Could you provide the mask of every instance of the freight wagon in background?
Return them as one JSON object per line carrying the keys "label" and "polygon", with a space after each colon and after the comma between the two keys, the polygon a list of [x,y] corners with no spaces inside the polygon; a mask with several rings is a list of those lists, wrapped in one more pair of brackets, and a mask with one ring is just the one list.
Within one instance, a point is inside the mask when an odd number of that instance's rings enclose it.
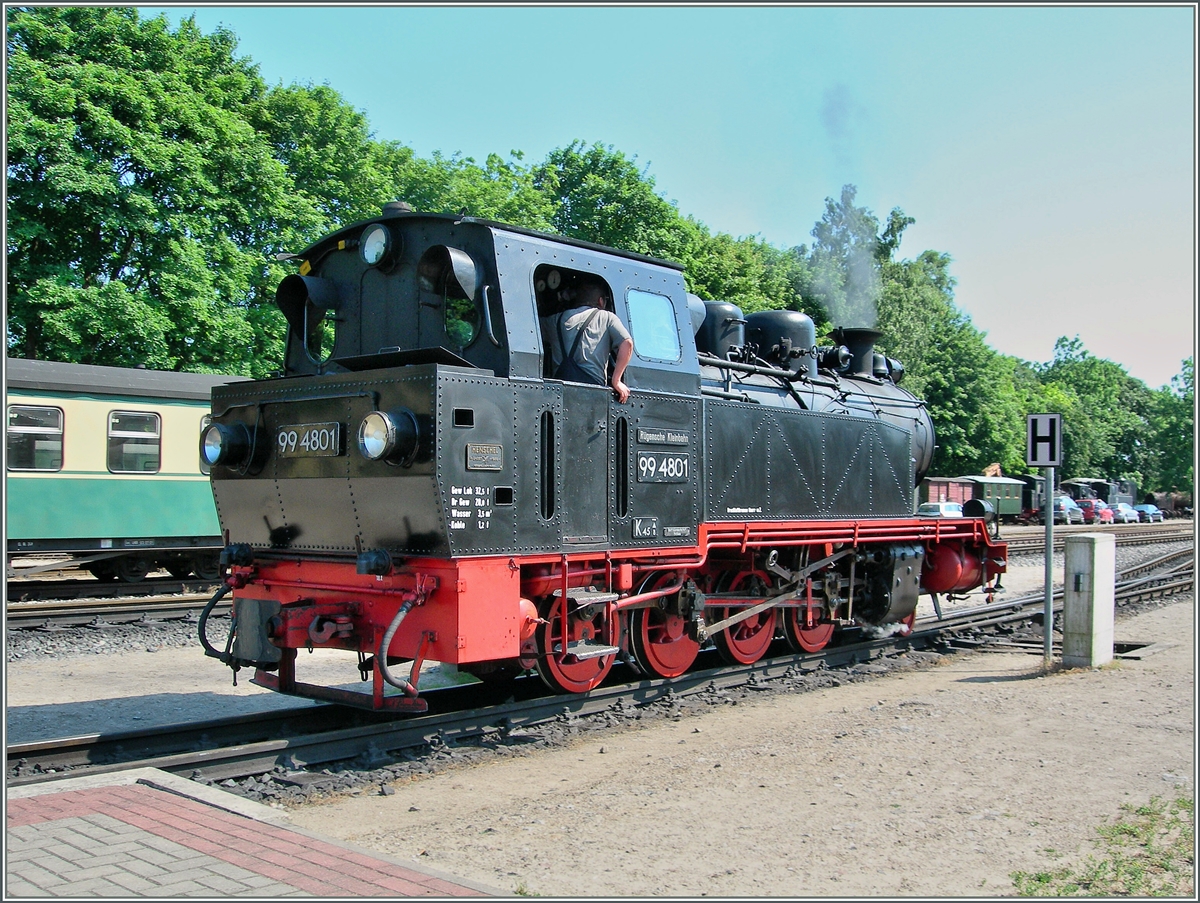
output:
{"label": "freight wagon in background", "polygon": [[193,573],[203,579],[218,579],[222,541],[206,465],[199,456],[200,431],[208,424],[212,388],[240,377],[93,366],[8,358],[6,362],[6,575],[29,574],[52,568],[84,567],[101,580],[141,581],[150,571],[165,569],[180,579]]}
{"label": "freight wagon in background", "polygon": [[1024,499],[1028,491],[1028,484],[1023,480],[999,476],[963,476],[959,477],[930,477],[922,481],[919,490],[919,503],[949,501],[961,504],[973,499],[983,500],[989,503],[1000,521],[1006,523],[1017,523],[1022,517]]}

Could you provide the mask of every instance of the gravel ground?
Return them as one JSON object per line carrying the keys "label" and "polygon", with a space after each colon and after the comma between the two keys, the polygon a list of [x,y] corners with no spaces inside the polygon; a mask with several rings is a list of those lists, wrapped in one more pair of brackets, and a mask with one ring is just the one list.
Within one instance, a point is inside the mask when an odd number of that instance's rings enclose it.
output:
{"label": "gravel ground", "polygon": [[[6,631],[6,655],[8,664],[27,659],[67,659],[93,655],[111,655],[139,651],[152,652],[193,647],[198,644],[196,622],[192,620],[179,620],[148,624],[113,625],[101,628],[77,627],[46,631],[42,629]],[[218,618],[211,621],[210,633],[214,637],[228,632],[228,618]]]}
{"label": "gravel ground", "polygon": [[1195,793],[1193,600],[1191,596],[1118,619],[1118,639],[1149,641],[1168,638],[1160,652],[1098,668],[1042,672],[1040,655],[994,652],[903,656],[869,665],[792,677],[764,689],[702,694],[591,719],[564,719],[515,738],[497,735],[478,748],[437,747],[396,765],[316,776],[305,801],[273,779],[248,790],[281,806],[298,826],[508,890],[513,894],[596,897],[731,896],[742,897],[1013,896],[1012,874],[1078,864],[1094,849],[1095,829],[1120,815],[1122,806]]}

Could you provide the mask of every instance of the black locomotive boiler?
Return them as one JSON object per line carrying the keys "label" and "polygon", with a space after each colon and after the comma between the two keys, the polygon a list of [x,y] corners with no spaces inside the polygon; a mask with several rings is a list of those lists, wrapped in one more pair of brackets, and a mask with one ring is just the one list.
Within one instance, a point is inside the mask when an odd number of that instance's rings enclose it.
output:
{"label": "black locomotive boiler", "polygon": [[[985,517],[935,520],[914,517],[914,489],[928,468],[935,438],[924,404],[899,386],[901,366],[873,350],[877,332],[839,329],[832,347],[818,347],[812,320],[791,310],[751,313],[689,295],[678,264],[463,216],[418,214],[396,203],[371,220],[342,229],[299,253],[299,272],[282,280],[275,298],[289,325],[285,371],[279,378],[216,387],[202,446],[226,543],[223,556],[235,614],[231,636],[213,644],[200,623],[205,651],[235,668],[254,667],[256,682],[286,693],[378,708],[423,711],[417,683],[423,661],[444,661],[489,680],[535,670],[558,691],[583,692],[598,686],[618,658],[655,677],[680,676],[709,640],[729,662],[753,663],[780,636],[795,650],[817,651],[844,629],[868,626],[910,629],[920,593],[991,592],[1005,568],[1006,547],[992,540]],[[609,388],[550,379],[540,320],[569,306],[578,282],[601,279],[636,348],[623,378],[633,394],[622,404]],[[343,648],[373,690],[369,693],[305,684],[296,675],[299,648]]]}

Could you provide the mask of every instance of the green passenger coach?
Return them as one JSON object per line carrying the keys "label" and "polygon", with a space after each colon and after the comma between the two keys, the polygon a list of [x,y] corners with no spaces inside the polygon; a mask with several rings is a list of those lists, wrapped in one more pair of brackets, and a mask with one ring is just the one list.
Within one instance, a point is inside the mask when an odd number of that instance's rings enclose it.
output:
{"label": "green passenger coach", "polygon": [[8,358],[6,362],[6,575],[82,565],[101,580],[137,581],[153,570],[164,569],[180,579],[193,573],[204,579],[216,579],[222,540],[207,471],[198,451],[199,434],[208,421],[212,386],[240,379],[235,377],[81,365]]}

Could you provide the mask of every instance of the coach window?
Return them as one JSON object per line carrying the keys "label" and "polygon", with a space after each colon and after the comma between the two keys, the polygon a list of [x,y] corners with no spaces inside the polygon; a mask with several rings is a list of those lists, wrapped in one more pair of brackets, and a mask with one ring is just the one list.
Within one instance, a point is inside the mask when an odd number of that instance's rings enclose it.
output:
{"label": "coach window", "polygon": [[58,471],[62,469],[63,453],[63,411],[57,408],[13,405],[7,408],[7,469],[18,471]]}
{"label": "coach window", "polygon": [[627,300],[635,350],[640,357],[665,361],[679,361],[681,354],[680,342],[674,307],[669,298],[659,294],[632,289],[628,292]]}
{"label": "coach window", "polygon": [[115,473],[156,473],[160,467],[161,428],[159,414],[144,412],[114,411],[109,413],[108,436],[108,469]]}
{"label": "coach window", "polygon": [[[198,453],[200,472],[205,475],[210,475],[211,469],[202,451]],[[211,415],[204,415],[201,420],[199,435],[202,438],[206,429],[211,423],[212,419]]]}

